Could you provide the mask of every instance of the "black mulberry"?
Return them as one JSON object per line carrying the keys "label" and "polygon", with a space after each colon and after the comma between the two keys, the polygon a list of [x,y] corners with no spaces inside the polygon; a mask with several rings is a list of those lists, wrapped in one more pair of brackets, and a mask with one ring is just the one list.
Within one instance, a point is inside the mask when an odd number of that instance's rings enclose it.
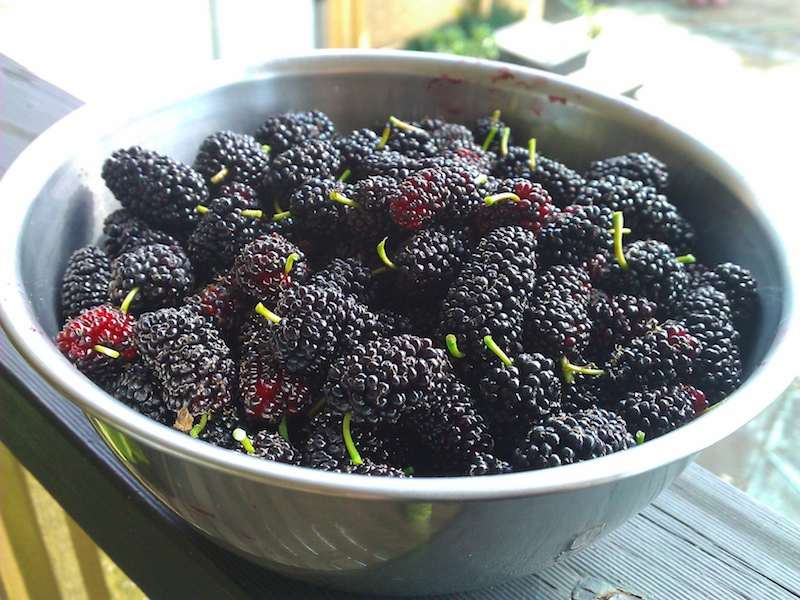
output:
{"label": "black mulberry", "polygon": [[104,251],[96,246],[87,246],[73,252],[68,261],[62,282],[61,292],[62,310],[65,319],[69,319],[81,313],[86,309],[95,307],[109,302],[109,286],[111,275],[111,261]]}
{"label": "black mulberry", "polygon": [[259,143],[269,145],[271,155],[277,155],[310,139],[328,140],[332,138],[335,132],[335,128],[329,117],[321,111],[311,111],[309,112],[289,112],[267,118],[253,135]]}
{"label": "black mulberry", "polygon": [[620,176],[632,180],[641,182],[645,185],[655,188],[658,192],[663,193],[668,188],[669,178],[666,165],[645,151],[640,153],[630,153],[592,162],[586,176],[586,180],[596,180],[608,176]]}
{"label": "black mulberry", "polygon": [[215,414],[232,402],[235,391],[235,364],[229,357],[229,349],[213,326],[188,306],[180,309],[166,308],[143,315],[136,324],[135,339],[144,363],[150,368],[160,383],[169,408],[177,411],[185,407],[193,417],[205,413]]}
{"label": "black mulberry", "polygon": [[112,271],[109,291],[112,301],[118,305],[122,304],[128,294],[136,288],[139,289],[130,305],[130,310],[137,313],[160,308],[177,306],[181,305],[193,286],[194,280],[191,263],[180,247],[155,244],[137,248],[116,258],[112,264]]}
{"label": "black mulberry", "polygon": [[194,169],[203,176],[211,187],[226,184],[238,183],[257,189],[261,186],[266,172],[269,166],[268,151],[251,136],[226,130],[217,132],[205,138],[200,147],[193,165]]}
{"label": "black mulberry", "polygon": [[570,464],[607,455],[631,447],[635,443],[631,434],[627,432],[625,421],[614,413],[601,409],[589,409],[569,415],[559,415],[550,417],[532,428],[514,452],[513,465],[520,470],[537,469]]}
{"label": "black mulberry", "polygon": [[123,207],[130,210],[137,216],[153,226],[186,237],[198,220],[198,214],[194,208],[199,204],[206,205],[209,193],[206,184],[201,175],[185,164],[175,161],[161,154],[136,146],[118,150],[103,164],[102,176],[106,184]]}

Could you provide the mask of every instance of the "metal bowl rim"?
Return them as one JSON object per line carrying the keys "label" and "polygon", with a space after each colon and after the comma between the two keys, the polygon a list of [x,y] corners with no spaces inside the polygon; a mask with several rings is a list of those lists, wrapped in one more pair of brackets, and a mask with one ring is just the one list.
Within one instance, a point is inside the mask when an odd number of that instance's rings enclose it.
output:
{"label": "metal bowl rim", "polygon": [[[0,197],[4,198],[4,219],[0,220],[0,325],[26,360],[50,385],[89,414],[116,427],[139,442],[200,465],[283,488],[330,495],[370,499],[396,499],[414,501],[462,501],[509,498],[562,492],[595,486],[634,476],[689,457],[734,432],[772,402],[793,379],[792,358],[798,348],[798,315],[793,301],[800,268],[788,260],[793,239],[786,220],[780,218],[776,203],[755,202],[759,195],[729,163],[701,142],[626,98],[607,96],[553,74],[511,64],[436,54],[386,50],[326,50],[278,58],[255,66],[230,65],[221,60],[196,78],[176,79],[174,87],[158,89],[158,104],[139,84],[122,91],[119,101],[81,107],[48,129],[23,151],[0,182]],[[780,268],[787,285],[783,291],[784,315],[767,355],[741,387],[713,410],[671,433],[636,448],[578,464],[551,469],[475,478],[463,477],[394,479],[332,473],[260,460],[198,441],[149,419],[114,399],[73,368],[41,330],[23,291],[18,250],[30,203],[65,157],[51,149],[70,147],[76,139],[94,139],[86,133],[113,131],[113,124],[147,116],[151,109],[170,105],[167,100],[187,99],[197,92],[281,73],[328,71],[336,68],[354,71],[396,70],[435,77],[454,73],[488,83],[501,72],[521,81],[535,82],[540,89],[596,106],[627,119],[635,119],[641,127],[656,127],[704,162],[703,166],[723,176],[748,203],[753,217],[770,233],[780,254]]]}

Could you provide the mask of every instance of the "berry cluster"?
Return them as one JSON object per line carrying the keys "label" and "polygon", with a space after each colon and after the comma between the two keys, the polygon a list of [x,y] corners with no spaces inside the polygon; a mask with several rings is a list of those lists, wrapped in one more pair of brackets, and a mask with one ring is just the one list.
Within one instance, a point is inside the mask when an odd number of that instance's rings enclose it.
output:
{"label": "berry cluster", "polygon": [[496,111],[467,126],[431,117],[411,122],[392,117],[379,127],[338,134],[327,115],[315,110],[270,116],[252,135],[220,130],[204,139],[191,166],[139,146],[118,150],[103,165],[102,176],[122,207],[107,217],[99,243],[75,251],[65,269],[61,293],[64,324],[55,342],[69,361],[120,401],[155,420],[205,442],[267,460],[344,473],[389,477],[485,475],[564,465],[610,454],[665,434],[691,420],[738,388],[743,376],[742,342],[759,306],[757,284],[747,269],[731,263],[703,266],[692,255],[696,232],[670,200],[668,166],[645,152],[595,160],[584,174],[538,152],[535,138],[523,143]]}

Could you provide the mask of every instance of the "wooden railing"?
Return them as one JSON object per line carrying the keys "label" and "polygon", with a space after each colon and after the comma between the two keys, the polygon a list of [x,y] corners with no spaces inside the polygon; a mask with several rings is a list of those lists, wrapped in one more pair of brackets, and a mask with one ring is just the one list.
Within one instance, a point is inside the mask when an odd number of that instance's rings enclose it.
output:
{"label": "wooden railing", "polygon": [[[90,600],[106,600],[112,597],[103,562],[110,566],[110,561],[84,532],[19,463],[4,445],[0,442],[0,600],[76,600],[82,598]],[[132,582],[124,581],[124,587],[130,592],[123,594],[114,593],[114,597],[137,598],[143,597]],[[125,577],[117,570],[115,581]]]}

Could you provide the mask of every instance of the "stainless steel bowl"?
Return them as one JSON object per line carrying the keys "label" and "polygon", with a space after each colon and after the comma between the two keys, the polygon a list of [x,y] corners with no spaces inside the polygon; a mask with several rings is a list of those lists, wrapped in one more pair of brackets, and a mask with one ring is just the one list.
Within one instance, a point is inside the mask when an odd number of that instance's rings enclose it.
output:
{"label": "stainless steel bowl", "polygon": [[[139,87],[112,106],[82,108],[51,128],[24,152],[0,184],[4,210],[0,226],[0,318],[13,343],[42,377],[82,408],[125,465],[162,501],[211,538],[250,559],[289,576],[343,589],[399,594],[442,592],[477,588],[534,572],[619,526],[648,503],[674,479],[696,453],[736,430],[768,405],[790,382],[795,346],[797,269],[792,264],[777,199],[763,196],[721,158],[688,135],[623,99],[603,96],[558,77],[515,66],[436,55],[390,52],[336,51],[282,59],[247,68],[218,65],[197,81],[177,81],[170,89]],[[58,327],[57,302],[61,274],[71,251],[96,239],[104,216],[116,206],[99,175],[103,159],[118,147],[139,143],[190,162],[203,136],[222,127],[248,132],[273,112],[316,108],[326,111],[342,130],[381,123],[390,112],[410,118],[431,115],[466,121],[498,107],[520,137],[535,133],[541,150],[581,169],[592,159],[634,150],[648,150],[669,163],[673,174],[672,197],[699,229],[699,255],[709,261],[733,260],[749,267],[761,283],[761,309],[747,354],[748,380],[725,403],[675,432],[631,450],[589,462],[556,469],[483,478],[383,479],[329,473],[262,461],[202,443],[137,414],[101,391],[60,356],[51,340]]]}

